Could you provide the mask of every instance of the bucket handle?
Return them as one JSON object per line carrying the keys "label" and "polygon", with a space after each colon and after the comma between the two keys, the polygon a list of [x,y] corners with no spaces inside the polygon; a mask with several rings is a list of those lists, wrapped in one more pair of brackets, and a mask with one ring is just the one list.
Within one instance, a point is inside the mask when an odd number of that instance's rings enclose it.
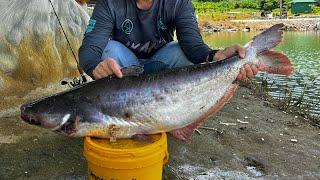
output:
{"label": "bucket handle", "polygon": [[165,156],[163,160],[163,165],[164,165],[168,164],[169,160],[169,154],[168,149],[166,149],[165,154]]}

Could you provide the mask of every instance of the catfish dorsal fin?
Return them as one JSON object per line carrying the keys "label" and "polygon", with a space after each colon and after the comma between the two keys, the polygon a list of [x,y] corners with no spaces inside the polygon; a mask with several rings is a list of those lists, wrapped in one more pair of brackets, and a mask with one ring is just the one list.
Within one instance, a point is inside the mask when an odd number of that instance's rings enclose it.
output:
{"label": "catfish dorsal fin", "polygon": [[138,76],[142,74],[143,74],[144,70],[142,67],[138,66],[128,66],[130,67],[125,67],[121,69],[121,71],[124,77],[125,76]]}
{"label": "catfish dorsal fin", "polygon": [[171,133],[173,136],[174,137],[186,143],[191,143],[191,139],[193,132],[194,134],[195,129],[199,127],[200,125],[214,114],[220,110],[225,104],[225,103],[229,101],[234,93],[238,86],[237,84],[232,84],[228,89],[223,97],[211,108],[210,108],[208,112],[201,116],[194,122],[185,127],[172,131]]}

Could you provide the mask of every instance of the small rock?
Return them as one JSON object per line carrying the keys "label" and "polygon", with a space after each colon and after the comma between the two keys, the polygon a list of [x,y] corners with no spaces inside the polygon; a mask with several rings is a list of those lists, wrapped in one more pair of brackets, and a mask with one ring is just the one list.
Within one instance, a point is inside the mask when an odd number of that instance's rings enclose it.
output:
{"label": "small rock", "polygon": [[210,157],[210,160],[213,162],[217,161],[217,158],[215,157]]}
{"label": "small rock", "polygon": [[285,129],[284,129],[282,134],[286,135],[290,135],[290,131]]}
{"label": "small rock", "polygon": [[260,139],[263,141],[265,141],[265,139],[263,138]]}
{"label": "small rock", "polygon": [[297,116],[293,117],[296,119],[299,117]]}
{"label": "small rock", "polygon": [[290,141],[293,143],[297,143],[299,141],[296,139],[291,139]]}
{"label": "small rock", "polygon": [[267,101],[263,101],[263,106],[268,107],[273,107],[272,103],[271,103]]}
{"label": "small rock", "polygon": [[280,135],[281,136],[283,136],[282,132]]}
{"label": "small rock", "polygon": [[242,30],[245,32],[250,32],[250,27],[246,27]]}
{"label": "small rock", "polygon": [[25,171],[24,174],[28,174],[28,171]]}
{"label": "small rock", "polygon": [[240,107],[236,107],[237,110],[240,110]]}
{"label": "small rock", "polygon": [[246,116],[243,118],[247,119],[250,117]]}

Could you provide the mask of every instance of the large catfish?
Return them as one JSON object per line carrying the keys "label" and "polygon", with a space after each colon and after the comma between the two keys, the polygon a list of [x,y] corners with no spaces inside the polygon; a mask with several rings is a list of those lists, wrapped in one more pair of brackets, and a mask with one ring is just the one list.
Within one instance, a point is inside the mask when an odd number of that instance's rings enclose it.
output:
{"label": "large catfish", "polygon": [[31,124],[38,125],[56,132],[73,137],[91,136],[102,138],[129,138],[136,135],[152,134],[162,132],[171,132],[173,136],[186,142],[190,142],[194,130],[203,122],[224,106],[226,102],[230,99],[237,87],[235,81],[240,69],[245,64],[256,64],[269,73],[285,75],[290,75],[294,69],[287,56],[281,53],[269,50],[281,42],[283,33],[280,29],[285,25],[277,24],[258,35],[248,44],[245,58],[240,60],[238,56],[233,57],[220,62],[195,65],[167,70],[151,74],[143,74],[129,73],[123,78],[107,77],[61,93],[23,105],[21,109],[21,116],[23,120]]}

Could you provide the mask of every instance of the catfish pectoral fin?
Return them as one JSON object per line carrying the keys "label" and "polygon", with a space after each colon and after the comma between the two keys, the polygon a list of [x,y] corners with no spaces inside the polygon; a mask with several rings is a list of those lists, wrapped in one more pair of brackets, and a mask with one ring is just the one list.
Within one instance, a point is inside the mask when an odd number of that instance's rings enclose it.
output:
{"label": "catfish pectoral fin", "polygon": [[192,135],[196,128],[198,128],[200,125],[214,114],[220,110],[225,104],[227,102],[230,100],[236,90],[238,86],[238,84],[231,84],[229,88],[227,90],[224,96],[206,113],[197,119],[196,121],[189,125],[183,128],[172,131],[171,134],[176,138],[186,143],[191,143],[191,139]]}

